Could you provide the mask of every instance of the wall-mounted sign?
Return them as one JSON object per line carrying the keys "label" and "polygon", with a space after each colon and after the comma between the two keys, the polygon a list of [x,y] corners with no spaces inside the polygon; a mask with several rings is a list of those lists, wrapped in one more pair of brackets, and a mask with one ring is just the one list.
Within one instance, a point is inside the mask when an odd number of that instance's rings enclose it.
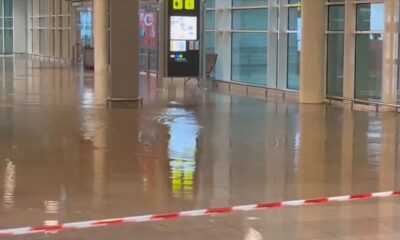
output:
{"label": "wall-mounted sign", "polygon": [[172,6],[174,10],[195,10],[196,8],[196,0],[171,0],[173,1],[173,5]]}
{"label": "wall-mounted sign", "polygon": [[183,8],[184,3],[183,5],[184,0],[173,0],[173,9],[176,10],[182,10]]}
{"label": "wall-mounted sign", "polygon": [[194,10],[196,5],[195,2],[195,0],[186,0],[185,3],[185,9],[188,10]]}
{"label": "wall-mounted sign", "polygon": [[200,9],[200,0],[168,0],[168,43],[166,46],[168,54],[167,55],[167,77],[198,77],[200,73],[200,16],[201,18]]}

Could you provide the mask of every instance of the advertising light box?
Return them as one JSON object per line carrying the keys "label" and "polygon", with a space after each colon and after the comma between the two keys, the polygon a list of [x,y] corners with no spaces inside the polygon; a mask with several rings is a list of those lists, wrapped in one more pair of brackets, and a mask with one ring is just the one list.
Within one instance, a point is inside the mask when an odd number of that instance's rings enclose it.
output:
{"label": "advertising light box", "polygon": [[200,73],[200,16],[201,18],[200,9],[200,0],[169,0],[168,3],[168,25],[167,23],[168,31],[167,58],[167,77],[198,77]]}
{"label": "advertising light box", "polygon": [[170,35],[170,39],[173,40],[197,40],[197,17],[177,16],[171,16],[170,21],[170,31],[171,31]]}

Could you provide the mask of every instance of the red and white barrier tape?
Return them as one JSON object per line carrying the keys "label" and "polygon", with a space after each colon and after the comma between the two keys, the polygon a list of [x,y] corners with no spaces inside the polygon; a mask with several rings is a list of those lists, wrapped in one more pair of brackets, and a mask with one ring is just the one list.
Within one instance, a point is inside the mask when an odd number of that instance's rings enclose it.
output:
{"label": "red and white barrier tape", "polygon": [[133,223],[138,223],[176,219],[180,218],[191,217],[228,214],[238,212],[272,209],[288,207],[295,207],[330,203],[372,199],[376,198],[395,197],[400,197],[400,191],[390,191],[386,192],[382,192],[366,194],[341,196],[303,200],[286,201],[260,204],[246,205],[231,207],[208,209],[185,211],[173,213],[138,216],[104,220],[88,221],[68,223],[52,226],[30,227],[17,228],[13,229],[0,230],[0,238],[12,237],[22,235],[28,235],[38,233],[55,233],[68,230],[81,229],[128,224]]}

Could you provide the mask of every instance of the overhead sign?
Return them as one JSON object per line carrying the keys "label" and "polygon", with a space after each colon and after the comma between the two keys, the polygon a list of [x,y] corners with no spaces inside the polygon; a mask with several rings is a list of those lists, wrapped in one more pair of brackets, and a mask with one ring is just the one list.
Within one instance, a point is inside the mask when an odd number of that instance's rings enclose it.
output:
{"label": "overhead sign", "polygon": [[168,54],[167,55],[167,77],[198,77],[200,73],[200,16],[201,18],[200,9],[200,0],[168,0],[168,43],[166,46]]}

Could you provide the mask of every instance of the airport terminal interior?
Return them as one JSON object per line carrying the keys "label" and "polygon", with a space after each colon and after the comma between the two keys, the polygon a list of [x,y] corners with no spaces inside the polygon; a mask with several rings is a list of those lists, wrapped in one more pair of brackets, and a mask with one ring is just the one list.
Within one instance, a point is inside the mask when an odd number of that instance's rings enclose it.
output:
{"label": "airport terminal interior", "polygon": [[205,240],[400,240],[400,101],[400,1],[396,0],[0,0],[0,239],[21,240],[45,239],[50,240]]}

